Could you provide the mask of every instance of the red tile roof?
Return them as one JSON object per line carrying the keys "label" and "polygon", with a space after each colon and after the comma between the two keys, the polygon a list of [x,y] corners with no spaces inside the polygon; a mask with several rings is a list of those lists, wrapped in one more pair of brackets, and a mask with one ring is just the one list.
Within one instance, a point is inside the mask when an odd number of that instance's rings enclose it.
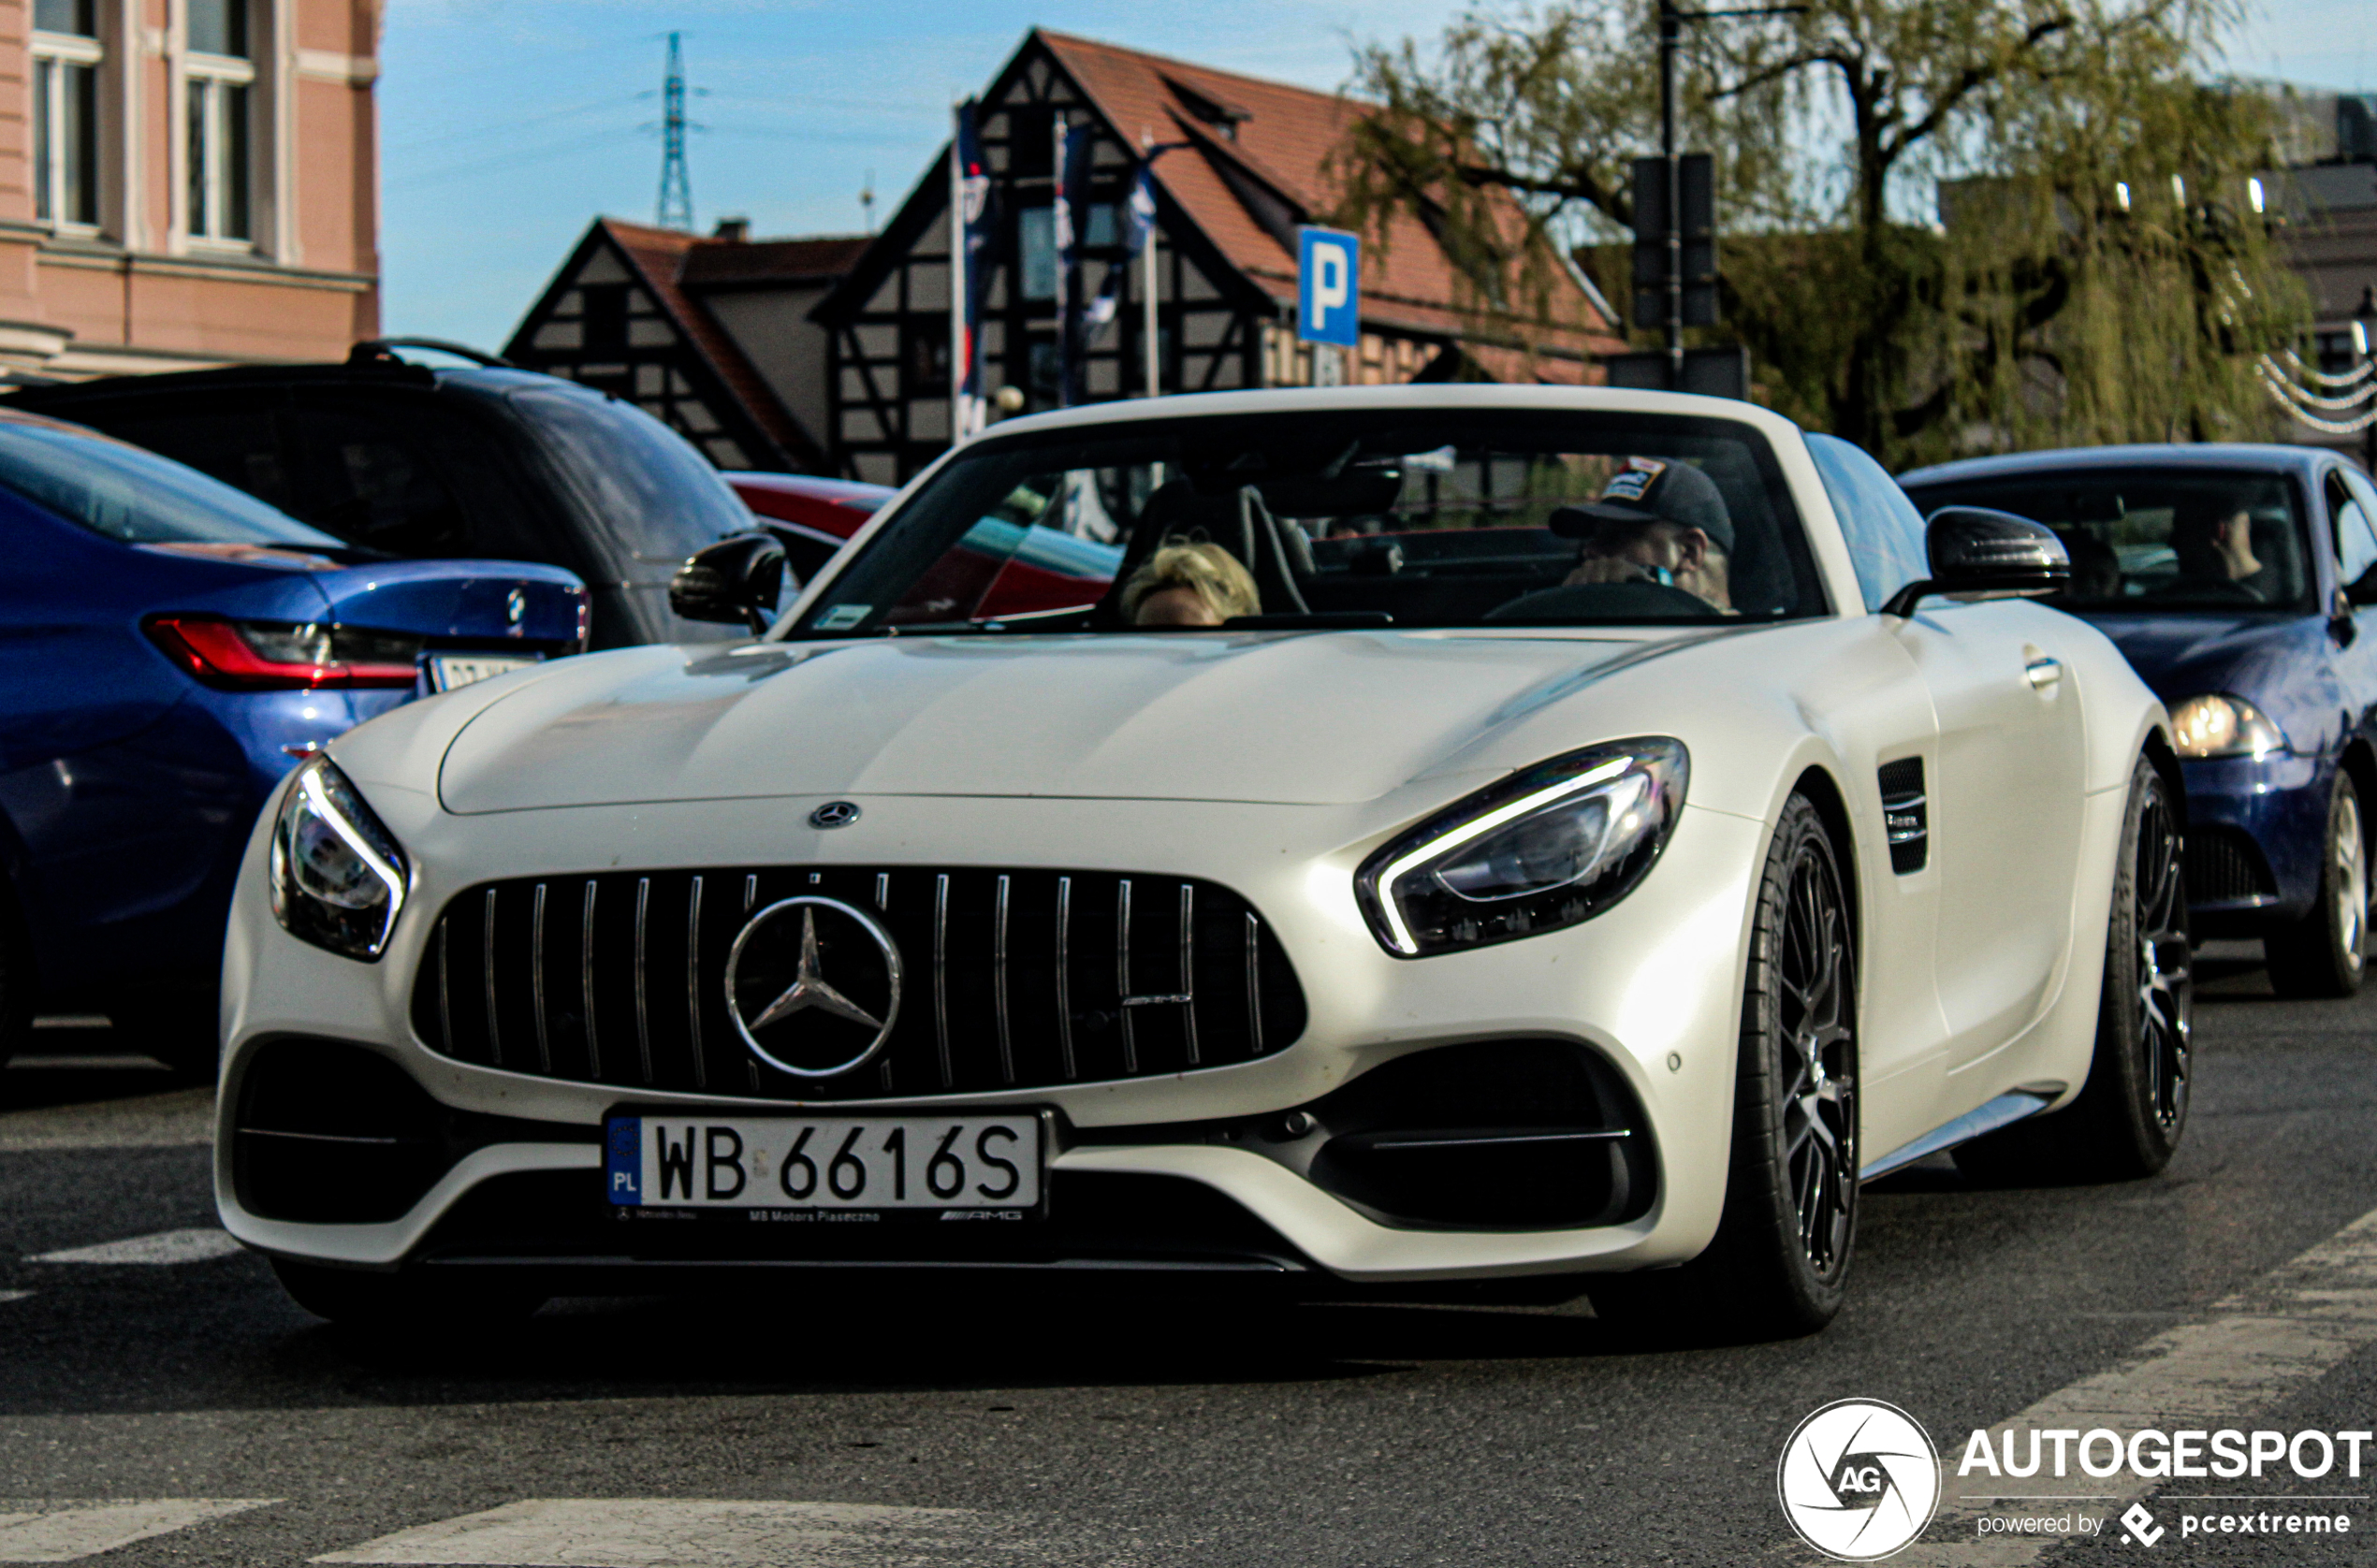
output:
{"label": "red tile roof", "polygon": [[850,271],[871,240],[871,236],[860,235],[737,241],[716,238],[696,241],[684,256],[679,281],[689,288],[754,283],[782,283],[835,281]]}
{"label": "red tile roof", "polygon": [[[1289,236],[1276,235],[1259,223],[1230,188],[1229,175],[1268,186],[1308,220],[1334,208],[1341,192],[1327,165],[1364,105],[1344,97],[1042,30],[1035,35],[1074,80],[1117,137],[1135,149],[1145,139],[1194,144],[1157,158],[1154,172],[1167,194],[1241,271],[1277,300],[1294,301],[1298,263]],[[1458,336],[1476,327],[1454,268],[1418,217],[1400,211],[1389,220],[1383,239],[1367,237],[1362,280],[1363,315],[1368,324]],[[1620,352],[1625,346],[1582,289],[1562,280],[1554,316],[1591,325],[1582,330],[1539,329],[1529,335],[1574,351]],[[1573,369],[1525,370],[1526,356],[1505,353],[1495,369],[1527,378],[1575,379]],[[1203,120],[1191,94],[1203,97],[1234,118],[1229,135]]]}

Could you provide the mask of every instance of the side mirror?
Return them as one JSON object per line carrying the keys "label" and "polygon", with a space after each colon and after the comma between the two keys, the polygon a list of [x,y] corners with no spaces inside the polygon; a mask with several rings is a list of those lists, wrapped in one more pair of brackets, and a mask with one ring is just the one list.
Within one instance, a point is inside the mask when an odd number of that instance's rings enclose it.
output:
{"label": "side mirror", "polygon": [[1931,515],[1926,531],[1931,578],[1903,587],[1883,607],[1883,613],[1906,618],[1922,598],[1938,593],[1989,597],[2031,596],[2059,592],[2070,583],[2070,560],[2062,541],[2046,526],[2011,514],[1980,507],[1946,507]]}
{"label": "side mirror", "polygon": [[765,632],[775,613],[784,582],[786,559],[782,545],[766,531],[733,534],[694,553],[675,573],[669,587],[669,605],[678,616],[692,620],[746,625],[754,632]]}

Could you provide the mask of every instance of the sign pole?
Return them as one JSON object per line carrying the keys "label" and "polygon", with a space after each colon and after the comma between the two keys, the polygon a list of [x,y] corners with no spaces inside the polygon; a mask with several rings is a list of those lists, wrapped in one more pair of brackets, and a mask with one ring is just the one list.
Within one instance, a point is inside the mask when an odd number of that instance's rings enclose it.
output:
{"label": "sign pole", "polygon": [[1676,59],[1682,19],[1673,0],[1659,0],[1657,22],[1660,83],[1661,142],[1667,211],[1664,326],[1669,367],[1668,388],[1681,389],[1684,378],[1683,265],[1681,180],[1677,143],[1676,88]]}

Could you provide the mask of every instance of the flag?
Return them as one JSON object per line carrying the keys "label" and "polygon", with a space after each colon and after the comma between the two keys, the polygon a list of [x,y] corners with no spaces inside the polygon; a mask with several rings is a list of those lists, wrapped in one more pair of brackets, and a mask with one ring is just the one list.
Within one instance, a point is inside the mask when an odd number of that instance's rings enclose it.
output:
{"label": "flag", "polygon": [[1080,334],[1079,308],[1083,294],[1080,269],[1088,215],[1088,188],[1094,158],[1094,125],[1086,121],[1069,125],[1060,116],[1056,130],[1053,227],[1057,267],[1055,303],[1058,341],[1057,403],[1068,407],[1078,399],[1080,355],[1086,342]]}
{"label": "flag", "polygon": [[1079,340],[1083,350],[1090,346],[1117,312],[1129,262],[1140,255],[1154,231],[1157,214],[1151,159],[1138,164],[1123,211],[1122,258],[1110,266],[1098,296],[1084,310]]}
{"label": "flag", "polygon": [[962,442],[984,428],[988,421],[978,352],[991,271],[990,256],[994,232],[993,186],[981,146],[974,102],[970,99],[957,107],[952,150],[951,245],[954,265],[952,285],[953,328],[952,339],[953,442]]}

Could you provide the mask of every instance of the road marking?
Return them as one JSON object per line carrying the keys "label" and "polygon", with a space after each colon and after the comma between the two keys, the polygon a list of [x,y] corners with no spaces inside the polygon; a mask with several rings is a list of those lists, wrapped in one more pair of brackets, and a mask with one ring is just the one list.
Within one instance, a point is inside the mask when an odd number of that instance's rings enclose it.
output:
{"label": "road marking", "polygon": [[826,1503],[625,1499],[593,1500],[530,1500],[398,1532],[311,1561],[321,1563],[472,1565],[475,1568],[804,1568],[812,1564],[848,1568],[866,1562],[911,1562],[982,1546],[993,1519],[973,1511]]}
{"label": "road marking", "polygon": [[[0,1115],[0,1152],[90,1148],[203,1146],[211,1142],[215,1096],[211,1087],[196,1087],[114,1100],[11,1111]],[[24,1065],[20,1058],[8,1070]]]}
{"label": "road marking", "polygon": [[174,1265],[208,1260],[243,1251],[240,1243],[218,1227],[172,1230],[151,1235],[34,1256],[28,1261],[42,1263]]}
{"label": "road marking", "polygon": [[0,1503],[0,1563],[66,1562],[109,1551],[137,1542],[272,1503],[275,1499],[168,1499],[87,1503]]}
{"label": "road marking", "polygon": [[[2141,1344],[2122,1365],[2067,1386],[1990,1430],[2002,1453],[2005,1431],[2107,1428],[2126,1436],[2144,1429],[2241,1426],[2241,1417],[2272,1406],[2316,1381],[2356,1351],[2377,1342],[2377,1212],[2372,1212],[2213,1306],[2210,1316],[2164,1332]],[[2121,1472],[2107,1479],[2076,1473],[2060,1483],[2047,1476],[2012,1482],[1979,1472],[1966,1478],[1955,1474],[1964,1445],[1961,1433],[1934,1432],[1943,1453],[1941,1505],[1927,1537],[1892,1559],[1892,1568],[2013,1568],[2034,1562],[2067,1536],[1977,1536],[1976,1521],[2010,1484],[2034,1488],[2034,1509],[2044,1512],[2062,1501],[2087,1502],[2081,1511],[2105,1514],[2107,1537],[2119,1535],[2114,1516],[2168,1484]]]}

